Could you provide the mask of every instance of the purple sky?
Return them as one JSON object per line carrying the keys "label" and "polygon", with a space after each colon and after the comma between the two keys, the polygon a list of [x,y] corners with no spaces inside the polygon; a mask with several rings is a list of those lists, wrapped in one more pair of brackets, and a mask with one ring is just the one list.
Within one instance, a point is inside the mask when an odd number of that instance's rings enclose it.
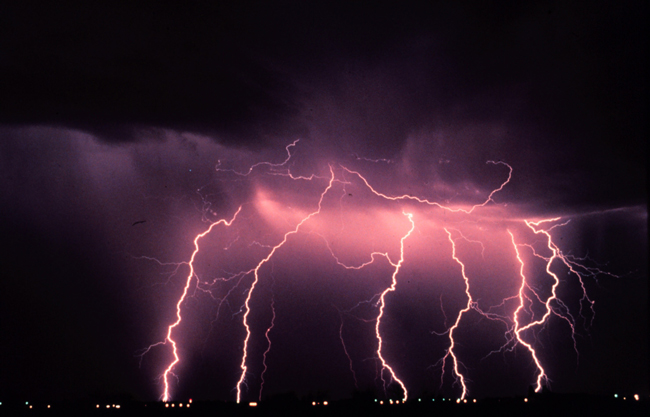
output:
{"label": "purple sky", "polygon": [[[336,179],[316,215],[260,269],[260,281],[251,301],[252,342],[246,399],[257,399],[272,305],[276,312],[262,394],[327,392],[334,398],[350,396],[354,388],[377,391],[374,324],[379,309],[367,301],[390,285],[392,267],[383,256],[361,271],[346,270],[334,261],[358,266],[378,250],[399,261],[401,239],[411,226],[403,211],[413,213],[415,228],[407,240],[396,291],[387,296],[383,330],[386,357],[413,394],[459,395],[459,387],[435,365],[450,344],[445,332],[467,301],[460,271],[444,228],[451,230],[480,309],[487,310],[518,291],[518,265],[507,231],[543,252],[543,242],[522,221],[560,216],[570,223],[551,232],[561,250],[613,274],[584,279],[596,315],[579,318],[580,285],[560,264],[562,296],[576,320],[577,357],[567,323],[556,316],[536,336],[554,392],[648,392],[648,330],[646,157],[647,71],[645,49],[647,6],[639,1],[620,8],[604,2],[583,6],[546,2],[531,6],[376,4],[371,8],[342,2],[239,2],[236,7],[201,3],[191,6],[46,6],[25,2],[0,9],[0,203],[3,277],[1,287],[0,398],[88,398],[128,394],[140,399],[159,399],[162,372],[170,360],[169,346],[154,348],[141,359],[138,354],[149,345],[164,340],[189,269],[171,264],[190,260],[194,237],[218,219],[230,219],[241,205],[237,220],[202,239],[196,274],[204,284],[256,266],[305,215],[314,211],[333,171]],[[178,398],[234,399],[243,339],[242,304],[253,279],[252,275],[192,288],[177,332],[182,358],[172,392]],[[536,371],[522,345],[515,352],[484,356],[504,343],[505,326],[468,312],[457,332],[471,396],[525,395]],[[509,177],[507,166],[486,161],[505,161],[513,168],[512,179],[487,206],[465,216],[410,201],[388,201],[372,194],[359,178],[342,167],[361,173],[376,190],[393,197],[408,193],[455,208],[480,204]],[[530,256],[530,275],[541,294],[549,289],[541,260]],[[339,337],[341,329],[352,367]],[[313,180],[287,178],[287,172]]]}

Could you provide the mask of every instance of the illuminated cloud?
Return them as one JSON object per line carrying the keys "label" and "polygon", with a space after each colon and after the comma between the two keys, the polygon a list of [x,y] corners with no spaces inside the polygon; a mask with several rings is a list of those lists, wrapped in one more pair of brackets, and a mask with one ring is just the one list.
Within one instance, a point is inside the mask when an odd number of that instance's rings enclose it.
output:
{"label": "illuminated cloud", "polygon": [[[533,345],[553,389],[564,392],[647,392],[647,307],[646,82],[644,6],[603,3],[585,5],[379,4],[373,7],[355,2],[263,3],[204,3],[150,6],[33,4],[28,1],[6,6],[0,16],[0,199],[3,287],[9,301],[0,303],[6,342],[0,354],[12,360],[0,382],[0,395],[83,398],[128,392],[147,400],[161,397],[164,371],[174,361],[167,330],[177,319],[177,305],[189,281],[181,312],[184,319],[171,331],[180,357],[170,376],[172,398],[235,399],[238,385],[244,401],[259,401],[280,392],[331,390],[333,399],[366,389],[397,400],[404,394],[397,377],[411,393],[430,392],[460,396],[460,372],[471,395],[488,396],[520,394],[537,381],[540,369],[523,343]],[[544,315],[554,278],[545,269],[556,250],[551,269],[560,279],[548,324],[520,330]],[[578,280],[575,272],[594,275],[558,258],[564,258],[613,274]],[[540,223],[557,247],[525,223],[560,217],[556,223]],[[245,376],[241,371],[246,313],[250,334]],[[377,329],[384,338],[380,354],[395,373],[379,370]],[[459,320],[453,332],[458,369],[450,369],[450,328]],[[200,240],[190,275],[194,239],[216,221],[214,228]],[[472,303],[469,299],[459,262],[464,265]],[[286,242],[264,261],[289,232]],[[143,354],[145,347],[168,340]]]}

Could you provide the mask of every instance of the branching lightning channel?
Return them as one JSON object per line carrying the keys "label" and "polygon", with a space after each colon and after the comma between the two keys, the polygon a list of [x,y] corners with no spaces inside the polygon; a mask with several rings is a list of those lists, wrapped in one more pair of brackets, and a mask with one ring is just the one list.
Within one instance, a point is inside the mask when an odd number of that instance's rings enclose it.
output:
{"label": "branching lightning channel", "polygon": [[[512,231],[508,230],[520,268],[519,272],[521,283],[517,297],[519,303],[513,315],[514,325],[512,331],[516,342],[524,346],[529,351],[537,369],[537,376],[535,386],[535,391],[540,392],[549,379],[538,356],[533,344],[524,340],[524,333],[531,328],[544,325],[548,321],[552,314],[564,320],[570,328],[576,353],[578,352],[575,336],[575,321],[564,302],[557,296],[557,289],[560,284],[560,280],[557,274],[550,269],[555,260],[561,261],[578,280],[582,291],[582,296],[580,300],[580,312],[582,316],[582,302],[587,300],[592,310],[594,302],[588,297],[582,276],[577,270],[587,271],[589,276],[594,276],[598,274],[610,274],[597,268],[590,268],[579,263],[572,257],[563,254],[553,241],[550,231],[556,227],[565,225],[569,222],[553,225],[546,230],[542,229],[541,225],[547,223],[554,223],[560,220],[560,217],[534,221],[524,220],[525,225],[535,234],[545,236],[546,246],[551,253],[551,257],[544,257],[538,254],[531,245],[522,243],[518,244]],[[551,294],[544,300],[529,284],[524,271],[525,264],[519,246],[530,248],[534,256],[544,260],[546,265],[545,270],[547,275],[552,278]],[[528,290],[532,294],[533,298],[544,306],[544,314],[539,318],[535,320],[530,312],[531,322],[523,324],[521,315],[526,309],[526,303],[532,303],[531,298],[525,294]]]}
{"label": "branching lightning channel", "polygon": [[[534,326],[538,326],[546,322],[554,310],[551,305],[552,302],[558,300],[557,291],[560,281],[556,273],[551,270],[551,266],[554,260],[557,259],[560,252],[554,243],[549,232],[542,229],[536,229],[540,224],[559,220],[559,218],[541,220],[536,222],[525,220],[525,224],[536,234],[542,234],[546,236],[548,249],[552,252],[552,256],[548,260],[546,266],[546,273],[553,278],[553,284],[551,290],[551,294],[546,300],[544,304],[546,310],[543,316],[539,319],[531,322],[526,325],[521,327],[515,332],[519,341],[522,342],[520,334]],[[536,383],[536,393],[542,390],[542,382],[548,379],[534,351],[529,347],[539,371]],[[567,320],[574,335],[575,329],[572,321]]]}
{"label": "branching lightning channel", "polygon": [[511,180],[513,170],[510,165],[502,161],[487,161],[488,164],[503,165],[509,169],[508,177],[499,187],[493,190],[483,202],[472,206],[468,209],[462,208],[454,208],[440,204],[440,203],[409,194],[405,194],[398,196],[390,196],[381,192],[376,190],[362,174],[356,171],[347,168],[343,166],[341,167],[348,173],[358,176],[372,193],[387,200],[397,201],[404,200],[411,200],[420,203],[440,208],[450,212],[471,214],[475,209],[486,206],[490,202],[495,200],[492,199],[495,194],[503,189]]}
{"label": "branching lightning channel", "polygon": [[222,224],[226,226],[230,226],[236,218],[241,210],[241,205],[229,222],[224,219],[211,223],[208,229],[196,236],[194,240],[194,250],[188,263],[190,270],[181,296],[176,305],[176,321],[169,326],[164,344],[170,343],[172,347],[173,360],[164,371],[163,376],[164,389],[162,397],[163,402],[167,402],[170,398],[170,387],[169,378],[173,373],[173,369],[180,360],[178,353],[176,341],[173,338],[173,330],[182,322],[181,309],[182,305],[188,293],[192,281],[195,276],[194,267],[194,260],[199,251],[199,240],[210,233],[214,227]]}
{"label": "branching lightning channel", "polygon": [[292,231],[287,232],[281,242],[274,246],[267,256],[259,262],[257,266],[253,269],[254,278],[245,301],[245,312],[243,318],[243,324],[246,330],[246,336],[244,340],[243,351],[240,367],[242,372],[236,386],[237,396],[237,403],[241,402],[242,386],[245,382],[247,368],[246,361],[248,354],[248,345],[251,334],[248,318],[251,310],[250,305],[250,300],[256,285],[259,281],[259,269],[270,260],[277,251],[286,243],[290,236],[298,233],[301,226],[310,219],[320,213],[322,206],[323,199],[332,186],[335,179],[334,171],[330,165],[330,172],[331,176],[327,186],[321,194],[318,204],[318,208],[314,211],[302,219]]}
{"label": "branching lightning channel", "polygon": [[459,362],[454,350],[455,344],[456,344],[453,333],[458,327],[462,318],[463,314],[467,312],[472,308],[473,302],[470,290],[469,280],[466,274],[464,263],[457,257],[456,250],[456,245],[449,230],[446,228],[444,229],[447,234],[452,247],[452,258],[461,266],[461,272],[465,285],[465,293],[467,297],[467,303],[465,307],[459,311],[455,322],[450,328],[448,333],[449,335],[450,345],[442,361],[443,376],[444,375],[445,361],[448,356],[452,356],[454,373],[462,388],[461,399],[464,399],[467,394],[467,387],[465,381],[465,376],[459,371]]}
{"label": "branching lightning channel", "polygon": [[[451,260],[459,266],[464,285],[464,295],[467,301],[454,318],[449,315],[451,326],[447,328],[447,317],[443,308],[446,329],[443,333],[430,332],[440,336],[446,335],[444,342],[446,349],[436,364],[442,364],[441,387],[444,381],[446,364],[452,363],[454,387],[460,387],[460,400],[465,399],[469,395],[470,373],[460,360],[458,335],[474,313],[466,314],[473,310],[486,319],[496,321],[498,326],[506,327],[504,334],[499,336],[498,347],[505,337],[506,343],[496,352],[512,352],[518,344],[524,346],[535,365],[535,390],[539,392],[550,381],[531,337],[534,329],[546,329],[550,317],[555,316],[565,321],[571,329],[575,349],[577,353],[575,317],[582,317],[586,323],[588,318],[583,315],[583,303],[589,306],[592,321],[594,301],[588,297],[583,278],[605,274],[612,275],[598,268],[586,266],[584,258],[564,254],[552,239],[551,231],[568,223],[555,218],[533,221],[520,219],[498,219],[501,223],[509,226],[497,226],[508,232],[510,243],[506,240],[500,241],[505,248],[514,247],[514,255],[510,249],[505,250],[508,257],[513,256],[518,267],[518,277],[513,270],[512,279],[517,281],[516,290],[508,290],[505,296],[499,296],[496,305],[485,307],[479,293],[473,298],[466,267],[472,267],[470,276],[474,279],[474,261],[480,258],[480,262],[490,262],[490,239],[480,239],[485,230],[478,226],[479,222],[493,222],[493,217],[483,217],[484,207],[491,203],[497,205],[493,197],[510,182],[514,169],[507,163],[500,161],[490,161],[486,163],[508,168],[507,178],[503,180],[476,204],[445,205],[414,195],[397,192],[392,196],[389,191],[380,191],[361,172],[336,164],[328,164],[329,175],[296,176],[290,171],[289,165],[298,142],[297,140],[285,146],[286,156],[280,163],[260,162],[243,171],[221,168],[220,161],[215,170],[239,177],[249,177],[257,167],[266,171],[264,175],[271,176],[280,177],[284,180],[297,180],[317,183],[309,211],[305,211],[291,221],[283,220],[290,226],[277,235],[273,244],[259,243],[254,237],[252,242],[242,244],[249,249],[253,246],[263,254],[239,272],[229,272],[227,278],[214,278],[205,282],[199,281],[194,262],[200,250],[199,241],[219,225],[229,227],[236,220],[241,210],[241,206],[228,222],[224,219],[211,223],[209,228],[194,238],[194,250],[189,260],[175,266],[187,264],[189,268],[182,294],[176,304],[176,320],[168,326],[166,339],[151,346],[146,351],[157,345],[170,345],[173,357],[162,375],[164,386],[162,401],[169,401],[171,397],[170,377],[176,377],[174,370],[180,360],[175,331],[182,321],[182,308],[193,282],[197,277],[197,289],[206,292],[215,300],[219,301],[218,311],[237,285],[251,278],[251,283],[238,303],[239,309],[232,317],[241,315],[241,325],[245,331],[238,368],[239,375],[234,389],[238,403],[251,393],[246,394],[252,373],[249,369],[251,357],[252,318],[251,313],[254,307],[251,301],[264,276],[263,267],[271,262],[281,249],[285,252],[292,249],[292,237],[300,232],[320,236],[335,263],[352,275],[383,258],[388,262],[380,268],[391,268],[391,284],[387,287],[375,288],[350,303],[358,302],[354,307],[340,308],[336,306],[341,322],[338,334],[356,387],[362,386],[355,371],[351,351],[343,336],[343,313],[353,316],[352,311],[361,306],[371,306],[378,313],[362,320],[368,323],[368,332],[373,321],[376,343],[369,351],[376,346],[371,358],[377,367],[375,383],[381,380],[385,396],[390,383],[401,389],[403,402],[409,398],[408,379],[396,372],[397,367],[386,359],[387,348],[392,349],[392,341],[386,334],[385,318],[391,307],[389,294],[397,291],[398,278],[405,263],[405,245],[416,240],[416,236],[412,236],[417,227],[414,218],[418,218],[418,233],[423,234],[425,228],[431,227],[436,237],[446,247],[448,241],[451,246]],[[380,200],[379,204],[388,213],[386,222],[392,227],[401,223],[394,221],[398,209],[411,225],[405,233],[400,225],[397,233],[393,227],[390,237],[395,253],[399,237],[399,259],[384,247],[367,246],[355,247],[363,255],[343,253],[336,243],[328,241],[327,225],[330,213],[323,209],[323,203],[335,184],[342,185],[342,191],[338,201],[340,209],[339,220],[342,226],[344,207],[344,198],[354,195],[350,192],[356,185],[363,188],[366,195],[360,198],[363,211]],[[569,273],[576,276],[582,291],[579,316],[573,316],[567,304],[559,298],[557,290],[561,282],[556,271],[558,267],[568,269]],[[271,331],[276,323],[275,298],[271,302],[272,318],[263,335],[268,346],[261,355],[262,370],[259,376],[259,392],[256,396],[257,400],[261,400],[265,384],[264,376],[267,371],[267,356],[271,349]],[[550,290],[550,295],[534,286],[526,276],[527,260],[532,255],[535,264]],[[235,280],[236,285],[219,298],[213,296],[210,287],[216,282]],[[472,257],[466,258],[464,246],[459,255],[459,239],[474,244],[469,250]],[[341,226],[336,236],[345,238],[349,234],[358,233]],[[274,218],[278,212],[268,212],[263,206],[258,213]],[[532,244],[523,237],[532,233],[536,238]],[[508,214],[503,205],[492,212]],[[411,259],[411,254],[416,254],[417,250],[408,253],[409,262],[418,262]],[[534,248],[539,248],[541,239],[545,243],[539,253]],[[358,160],[369,162],[366,158],[357,156]],[[313,206],[319,192],[318,204]],[[474,284],[471,289],[476,292],[477,288]],[[161,265],[168,265],[152,258]],[[384,160],[371,162],[393,162]],[[479,308],[479,300],[483,308]],[[543,261],[544,270],[541,274]],[[332,199],[328,197],[328,204]]]}
{"label": "branching lightning channel", "polygon": [[519,304],[513,315],[514,323],[515,323],[513,331],[517,341],[528,349],[538,370],[538,378],[537,376],[535,391],[538,392],[542,389],[542,382],[547,379],[546,374],[538,358],[535,350],[531,344],[523,340],[522,336],[522,332],[536,323],[541,324],[545,319],[535,322],[530,323],[526,326],[522,326],[519,320],[519,314],[524,308],[526,295],[523,293],[527,287],[526,278],[524,274],[524,264],[513,234],[510,230],[508,230],[516,255],[518,261],[520,265],[520,269],[519,273],[521,278],[521,283],[518,294]]}
{"label": "branching lightning channel", "polygon": [[406,401],[408,397],[408,392],[403,382],[396,376],[395,372],[385,359],[382,354],[383,339],[380,332],[381,319],[383,318],[386,303],[385,298],[388,293],[395,291],[397,283],[397,276],[404,260],[404,240],[409,237],[415,228],[415,224],[413,220],[413,214],[409,213],[403,213],[409,220],[411,227],[405,236],[403,236],[400,241],[400,260],[396,263],[389,261],[395,269],[392,275],[392,282],[390,287],[389,287],[381,293],[379,304],[380,308],[375,327],[375,331],[378,342],[377,355],[382,365],[381,375],[383,381],[383,371],[384,369],[388,371],[392,380],[398,383],[402,389],[403,393],[403,401]]}

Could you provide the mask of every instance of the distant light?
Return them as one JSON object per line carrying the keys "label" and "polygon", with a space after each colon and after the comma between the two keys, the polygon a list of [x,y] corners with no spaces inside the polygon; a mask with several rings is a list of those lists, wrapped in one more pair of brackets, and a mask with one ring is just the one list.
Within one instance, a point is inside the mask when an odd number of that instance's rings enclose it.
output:
{"label": "distant light", "polygon": [[167,402],[165,405],[166,408],[169,408],[169,404]]}
{"label": "distant light", "polygon": [[396,400],[396,404],[399,404],[401,402],[398,400]]}
{"label": "distant light", "polygon": [[526,398],[525,397],[524,402],[528,402],[528,398]]}
{"label": "distant light", "polygon": [[31,409],[34,407],[31,405],[28,407]]}
{"label": "distant light", "polygon": [[373,400],[376,402],[378,402],[378,399]]}
{"label": "distant light", "polygon": [[639,400],[639,395],[637,394],[634,395],[635,400],[639,401],[637,400]]}
{"label": "distant light", "polygon": [[380,401],[380,405],[383,405],[383,401],[384,400]]}
{"label": "distant light", "polygon": [[467,403],[467,399],[465,399],[464,398],[463,403]]}
{"label": "distant light", "polygon": [[473,399],[473,403],[476,403],[478,401],[475,399]]}
{"label": "distant light", "polygon": [[316,404],[316,402],[314,401],[312,401],[312,406],[315,406]]}
{"label": "distant light", "polygon": [[27,401],[26,400],[25,405],[28,405],[30,403]]}
{"label": "distant light", "polygon": [[107,409],[110,408],[110,405],[107,404],[106,407]]}
{"label": "distant light", "polygon": [[174,402],[173,404],[172,402],[171,407],[174,408],[175,406]]}
{"label": "distant light", "polygon": [[120,409],[121,407],[119,404],[115,406],[115,408]]}
{"label": "distant light", "polygon": [[189,408],[190,406],[190,404],[187,404],[186,408]]}
{"label": "distant light", "polygon": [[256,407],[258,405],[257,402],[250,402],[249,405],[251,407]]}
{"label": "distant light", "polygon": [[421,402],[421,398],[418,398],[418,402]]}
{"label": "distant light", "polygon": [[179,407],[183,407],[183,403],[181,403],[180,402]]}
{"label": "distant light", "polygon": [[614,394],[614,397],[617,398],[618,398],[618,394]]}
{"label": "distant light", "polygon": [[189,403],[192,403],[192,399],[189,399]]}
{"label": "distant light", "polygon": [[389,400],[390,404],[393,404],[393,400],[391,399]]}
{"label": "distant light", "polygon": [[323,405],[327,406],[328,405],[328,401],[324,401],[323,404]]}
{"label": "distant light", "polygon": [[48,409],[52,407],[48,404],[47,407]]}
{"label": "distant light", "polygon": [[98,404],[97,403],[96,408],[99,408],[101,406]]}
{"label": "distant light", "polygon": [[461,401],[459,397],[456,401],[456,403],[461,403],[459,402]]}

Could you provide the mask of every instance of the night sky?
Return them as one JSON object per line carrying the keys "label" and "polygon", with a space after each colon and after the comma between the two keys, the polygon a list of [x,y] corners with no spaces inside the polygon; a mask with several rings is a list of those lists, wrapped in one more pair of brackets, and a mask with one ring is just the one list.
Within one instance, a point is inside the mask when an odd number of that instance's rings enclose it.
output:
{"label": "night sky", "polygon": [[[0,5],[0,381],[0,398],[87,400],[120,396],[152,401],[162,397],[162,373],[171,360],[170,345],[146,347],[164,341],[189,272],[195,236],[220,219],[237,219],[201,240],[182,324],[174,332],[182,356],[171,388],[172,398],[235,400],[244,335],[242,321],[254,274],[236,274],[254,268],[306,216],[322,207],[261,267],[250,305],[251,344],[244,400],[290,392],[344,399],[357,390],[390,396],[399,391],[393,382],[384,393],[377,379],[377,295],[389,287],[402,240],[405,252],[395,291],[387,295],[382,324],[383,354],[413,395],[460,395],[448,368],[442,378],[440,360],[449,346],[448,329],[467,302],[460,265],[453,260],[449,229],[467,273],[479,309],[513,313],[515,304],[498,309],[503,299],[517,294],[519,266],[508,230],[530,262],[526,271],[540,295],[549,293],[549,277],[539,256],[551,256],[544,239],[522,221],[561,217],[551,234],[562,252],[604,272],[583,279],[594,312],[586,307],[576,276],[556,262],[563,301],[577,327],[573,339],[567,321],[558,315],[526,335],[539,348],[553,392],[648,393],[647,140],[647,2],[502,2],[378,2],[295,1],[182,2],[157,6],[23,1]],[[506,325],[470,310],[456,333],[471,397],[525,395],[537,376],[529,354],[522,346],[487,355],[506,343]],[[408,199],[391,201],[372,193],[357,173],[384,196],[414,195],[453,208],[468,208],[486,201],[507,179],[512,166],[512,180],[485,205],[466,215]],[[374,258],[376,262],[356,272],[337,263],[357,266]],[[270,322],[267,370],[261,378]]]}

